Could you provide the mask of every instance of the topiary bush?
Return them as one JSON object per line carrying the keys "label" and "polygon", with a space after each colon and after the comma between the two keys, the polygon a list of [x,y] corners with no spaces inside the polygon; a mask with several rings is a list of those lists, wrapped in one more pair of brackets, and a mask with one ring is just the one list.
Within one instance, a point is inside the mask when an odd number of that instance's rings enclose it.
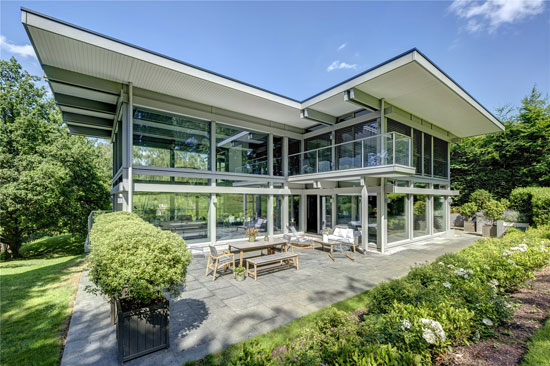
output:
{"label": "topiary bush", "polygon": [[191,259],[191,254],[187,250],[184,240],[176,234],[162,230],[144,221],[135,214],[126,212],[116,212],[101,215],[96,218],[90,234],[90,252],[89,256],[90,278],[96,287],[88,287],[89,292],[102,294],[110,298],[118,298],[127,297],[139,304],[147,305],[164,298],[164,291],[176,296],[180,291],[180,287],[185,280],[187,267]]}
{"label": "topiary bush", "polygon": [[494,196],[486,190],[482,189],[478,189],[471,194],[469,198],[469,202],[473,202],[478,208],[479,209],[484,209],[486,203],[494,199]]}
{"label": "topiary bush", "polygon": [[467,220],[468,220],[473,216],[474,216],[479,209],[476,203],[472,202],[469,202],[459,207],[459,213]]}

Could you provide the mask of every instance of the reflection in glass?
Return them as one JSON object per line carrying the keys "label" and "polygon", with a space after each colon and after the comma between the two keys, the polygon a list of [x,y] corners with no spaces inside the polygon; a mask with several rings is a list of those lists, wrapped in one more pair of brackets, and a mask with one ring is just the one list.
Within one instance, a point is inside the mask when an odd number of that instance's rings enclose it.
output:
{"label": "reflection in glass", "polygon": [[377,243],[377,195],[369,195],[368,198],[368,243]]}
{"label": "reflection in glass", "polygon": [[390,193],[392,194],[387,194],[388,203],[387,204],[387,242],[390,243],[408,239],[407,231],[406,198],[405,194]]}
{"label": "reflection in glass", "polygon": [[264,133],[250,131],[217,123],[216,126],[216,171],[239,173],[268,175],[268,158],[267,154],[268,142],[268,134]]}
{"label": "reflection in glass", "polygon": [[188,243],[204,242],[208,240],[208,227],[207,222],[209,210],[209,206],[210,194],[172,193],[155,193],[135,192],[133,199],[133,211],[145,220],[165,230],[169,230],[178,234]]}
{"label": "reflection in glass", "polygon": [[289,226],[293,226],[297,229],[295,230],[300,230],[300,206],[301,196],[297,195],[290,195],[289,198]]}
{"label": "reflection in glass", "polygon": [[414,220],[413,237],[418,237],[428,235],[429,229],[428,222],[429,224],[428,212],[427,207],[428,199],[426,195],[413,195],[413,214]]}
{"label": "reflection in glass", "polygon": [[208,170],[210,159],[210,122],[197,119],[190,117],[150,111],[145,109],[138,108],[134,110],[133,141],[133,165],[177,168],[184,168],[204,170]]}
{"label": "reflection in glass", "polygon": [[337,224],[342,225],[347,225],[352,228],[357,228],[361,226],[361,196],[355,195],[337,195]]}
{"label": "reflection in glass", "polygon": [[227,194],[217,194],[216,213],[216,240],[224,240],[242,238],[246,238],[246,228],[256,228],[259,232],[259,236],[267,235],[267,195]]}
{"label": "reflection in glass", "polygon": [[283,232],[282,219],[283,196],[279,195],[274,195],[273,198],[273,218],[274,222],[273,231],[274,234],[280,234]]}
{"label": "reflection in glass", "polygon": [[321,199],[320,203],[321,205],[321,228],[322,230],[327,229],[332,227],[332,196],[321,196],[320,199]]}
{"label": "reflection in glass", "polygon": [[445,209],[445,198],[442,196],[433,196],[434,205],[433,220],[433,229],[434,233],[442,232],[446,230]]}

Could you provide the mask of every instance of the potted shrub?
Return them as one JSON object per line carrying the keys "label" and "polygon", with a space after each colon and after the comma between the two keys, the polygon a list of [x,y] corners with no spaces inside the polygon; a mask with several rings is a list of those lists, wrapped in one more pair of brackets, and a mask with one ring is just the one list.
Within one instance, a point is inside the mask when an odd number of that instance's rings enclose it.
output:
{"label": "potted shrub", "polygon": [[259,231],[257,228],[253,227],[246,229],[246,234],[248,237],[249,242],[254,242]]}
{"label": "potted shrub", "polygon": [[169,346],[168,330],[169,324],[169,300],[165,297],[165,293],[175,296],[180,293],[191,257],[182,238],[176,234],[162,230],[144,221],[135,214],[126,212],[116,212],[98,216],[90,233],[89,277],[95,287],[87,286],[87,291],[105,296],[111,300],[115,319],[119,361],[123,362]]}
{"label": "potted shrub", "polygon": [[476,225],[475,221],[472,220],[472,218],[476,213],[478,210],[478,206],[473,202],[469,202],[467,203],[466,203],[460,207],[459,211],[461,215],[464,219],[464,231],[467,232],[472,232],[472,233],[476,232]]}
{"label": "potted shrub", "polygon": [[244,281],[246,277],[245,271],[246,271],[244,267],[242,266],[237,266],[234,270],[236,277],[235,277],[237,281]]}
{"label": "potted shrub", "polygon": [[491,221],[491,225],[483,225],[482,232],[483,237],[497,237],[497,228],[494,222],[501,219],[506,209],[505,203],[495,200],[491,200],[486,203],[483,209],[485,217],[489,218]]}

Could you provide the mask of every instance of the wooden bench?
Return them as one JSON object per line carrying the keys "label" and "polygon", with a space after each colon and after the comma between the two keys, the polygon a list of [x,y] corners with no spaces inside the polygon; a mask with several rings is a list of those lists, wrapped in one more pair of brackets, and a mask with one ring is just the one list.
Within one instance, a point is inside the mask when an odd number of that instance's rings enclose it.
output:
{"label": "wooden bench", "polygon": [[[289,252],[284,252],[275,254],[263,256],[247,259],[246,266],[246,272],[247,276],[253,276],[254,279],[257,280],[257,275],[259,271],[269,271],[275,267],[271,267],[264,269],[258,269],[258,266],[273,264],[279,262],[281,267],[290,267],[295,266],[297,270],[299,269],[298,258],[298,254],[293,253]],[[253,266],[253,270],[250,269],[250,266]]]}

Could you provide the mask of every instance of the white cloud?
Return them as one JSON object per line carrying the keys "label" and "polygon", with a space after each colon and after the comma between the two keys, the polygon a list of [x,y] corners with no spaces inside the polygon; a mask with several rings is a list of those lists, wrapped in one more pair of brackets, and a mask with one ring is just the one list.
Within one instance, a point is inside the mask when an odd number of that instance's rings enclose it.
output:
{"label": "white cloud", "polygon": [[357,69],[357,64],[350,64],[336,60],[337,61],[333,61],[327,68],[327,72],[340,69]]}
{"label": "white cloud", "polygon": [[28,44],[24,45],[18,45],[8,42],[5,37],[6,36],[0,35],[0,49],[6,50],[8,52],[25,58],[29,57],[36,58],[36,55],[32,46]]}
{"label": "white cloud", "polygon": [[337,51],[339,51],[343,49],[347,46],[347,42],[346,42],[342,44],[338,47]]}
{"label": "white cloud", "polygon": [[497,30],[501,25],[508,24],[512,24],[543,12],[545,4],[543,0],[488,0],[484,1],[470,0],[454,0],[448,9],[460,18],[466,19],[467,23],[465,27],[468,32],[475,33],[486,29],[491,33]]}

